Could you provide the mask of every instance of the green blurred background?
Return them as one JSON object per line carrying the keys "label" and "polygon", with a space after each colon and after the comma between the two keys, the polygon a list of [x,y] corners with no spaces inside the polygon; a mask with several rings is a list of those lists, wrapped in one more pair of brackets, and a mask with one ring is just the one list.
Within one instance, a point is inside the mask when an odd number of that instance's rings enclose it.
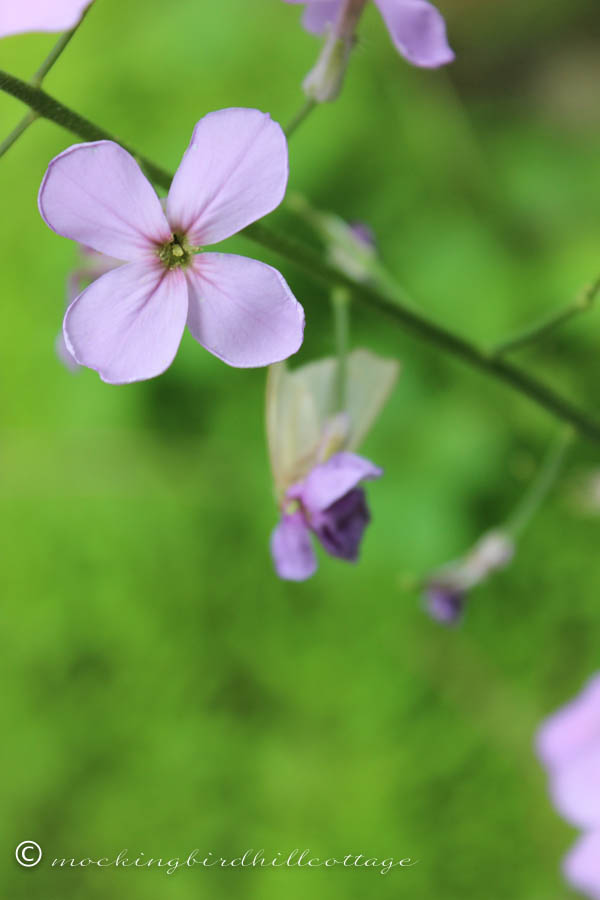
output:
{"label": "green blurred background", "polygon": [[[553,812],[531,745],[537,723],[599,666],[599,518],[582,515],[572,496],[579,478],[599,463],[595,446],[577,443],[563,480],[521,542],[513,566],[475,593],[464,625],[450,633],[426,619],[410,581],[464,551],[482,532],[507,517],[556,431],[556,423],[528,401],[424,346],[363,308],[353,312],[352,342],[403,360],[403,377],[363,453],[385,467],[386,478],[368,488],[373,518],[357,568],[322,557],[318,575],[304,585],[279,583],[272,571],[267,540],[276,520],[263,431],[264,372],[229,369],[186,337],[173,367],[157,381],[112,388],[87,369],[74,377],[56,360],[54,346],[76,248],[44,227],[36,210],[36,193],[49,159],[76,140],[51,123],[39,121],[0,162],[2,307],[0,432],[2,641],[2,895],[8,898],[305,898],[404,897],[411,900],[557,900],[571,896],[561,880],[558,861],[575,835]],[[584,0],[443,0],[457,64],[442,72],[417,71],[395,54],[376,9],[368,9],[341,100],[316,111],[291,141],[291,186],[320,206],[372,224],[384,261],[429,314],[484,343],[492,343],[571,300],[600,270],[600,8]],[[299,84],[317,54],[318,42],[299,28],[299,9],[275,0],[99,1],[45,84],[49,91],[164,165],[175,169],[196,121],[207,111],[227,106],[256,106],[286,123],[302,102]],[[227,857],[263,847],[270,853],[308,847],[317,856],[355,854],[419,858],[419,865],[382,876],[365,869],[265,870],[55,870],[51,858],[138,855],[184,858],[195,847]],[[519,359],[548,381],[591,408],[599,404],[598,313],[592,312]],[[328,298],[319,286],[283,261],[261,255],[281,268],[308,312],[301,361],[333,351]],[[0,66],[29,78],[56,38],[27,35],[1,41]],[[25,838],[40,842],[46,857],[36,869],[19,869],[13,850]],[[0,97],[0,122],[6,134],[24,112],[16,101]],[[228,247],[258,256],[257,248],[238,238]],[[290,228],[285,211],[270,220]]]}

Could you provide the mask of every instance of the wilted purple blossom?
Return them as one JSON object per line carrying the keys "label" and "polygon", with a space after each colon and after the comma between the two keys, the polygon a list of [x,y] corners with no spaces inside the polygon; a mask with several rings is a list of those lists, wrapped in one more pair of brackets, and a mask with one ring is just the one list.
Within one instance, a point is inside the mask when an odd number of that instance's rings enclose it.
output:
{"label": "wilted purple blossom", "polygon": [[[433,5],[425,0],[374,0],[384,20],[396,49],[412,64],[422,67],[438,67],[453,61],[454,55],[448,44],[443,16]],[[364,0],[285,0],[289,3],[305,3],[303,23],[308,31],[319,34],[330,28],[331,33],[351,40],[353,35],[344,33],[344,19],[352,16],[356,20],[365,4]]]}
{"label": "wilted purple blossom", "polygon": [[277,574],[284,579],[300,581],[313,575],[317,565],[312,538],[316,538],[330,555],[351,562],[357,561],[364,531],[370,520],[363,484],[382,475],[382,469],[354,452],[377,416],[394,384],[398,370],[397,362],[382,359],[365,350],[356,350],[347,358],[346,410],[335,414],[335,396],[337,361],[333,359],[319,360],[289,373],[283,365],[270,367],[267,402],[267,426],[270,453],[281,517],[271,537],[271,550]]}
{"label": "wilted purple blossom", "polygon": [[74,27],[90,4],[91,0],[1,0],[0,5],[0,37],[27,32],[54,32],[65,31]]}
{"label": "wilted purple blossom", "polygon": [[271,549],[277,573],[281,578],[292,580],[304,580],[314,574],[318,563],[310,542],[311,531],[318,539],[330,555],[352,562],[356,562],[364,530],[370,519],[363,490],[359,486],[365,481],[381,477],[383,471],[368,460],[352,453],[339,453],[312,469],[305,480],[292,486],[286,493],[281,520],[272,534]]}
{"label": "wilted purple blossom", "polygon": [[498,531],[485,534],[467,555],[447,565],[428,576],[424,588],[424,597],[425,607],[430,616],[440,624],[453,625],[459,621],[463,613],[465,600],[469,591],[487,578],[494,572],[505,567],[511,560],[514,554],[514,545],[509,536]]}
{"label": "wilted purple blossom", "polygon": [[230,254],[203,252],[203,246],[223,240],[278,206],[284,196],[288,174],[287,142],[281,128],[267,115],[252,109],[226,109],[206,115],[197,125],[169,191],[165,213],[154,190],[131,155],[112,141],[75,145],[51,161],[40,190],[39,205],[43,219],[56,233],[126,262],[98,278],[77,297],[66,312],[63,329],[67,348],[78,363],[96,370],[105,382],[120,384],[154,377],[171,365],[186,325],[195,339],[209,351],[233,367],[259,367],[284,359],[297,351],[302,341],[305,314],[279,272],[262,262]]}
{"label": "wilted purple blossom", "polygon": [[537,752],[549,775],[551,796],[559,812],[572,824],[582,828],[583,832],[563,861],[563,872],[572,886],[594,900],[600,900],[600,672],[590,679],[578,696],[544,721],[538,732],[536,739]]}

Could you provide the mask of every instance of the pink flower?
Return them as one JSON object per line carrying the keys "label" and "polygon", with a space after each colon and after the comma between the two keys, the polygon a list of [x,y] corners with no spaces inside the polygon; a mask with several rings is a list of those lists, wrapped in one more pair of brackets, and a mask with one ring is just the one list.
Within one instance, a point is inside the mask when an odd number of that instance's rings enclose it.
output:
{"label": "pink flower", "polygon": [[553,800],[560,813],[571,823],[585,830],[564,860],[563,869],[568,881],[576,888],[595,900],[600,900],[600,674],[596,674],[577,697],[547,719],[540,728],[536,740],[538,754],[548,771]]}
{"label": "pink flower", "polygon": [[91,0],[3,0],[0,4],[0,37],[27,32],[56,32],[69,30],[77,24],[86,8],[90,5]]}
{"label": "pink flower", "polygon": [[237,367],[259,367],[284,359],[297,351],[303,339],[304,313],[278,270],[255,260],[230,254],[201,252],[204,245],[221,241],[277,207],[284,196],[288,173],[287,143],[281,129],[269,116],[253,109],[226,109],[206,115],[198,124],[171,185],[164,213],[159,199],[132,156],[114,142],[104,141],[73,146],[51,161],[39,192],[39,208],[44,221],[58,233],[126,263],[99,277],[69,305],[62,328],[68,350],[79,364],[95,369],[106,383],[120,384],[146,379],[162,373],[173,361],[186,325],[196,340],[224,362]]}
{"label": "pink flower", "polygon": [[[421,67],[435,68],[450,62],[454,59],[454,54],[448,44],[444,19],[437,9],[425,0],[374,0],[381,13],[396,49],[411,63]],[[335,27],[347,8],[353,4],[357,6],[357,0],[284,0],[289,3],[305,3],[306,7],[302,23],[308,31],[319,34],[323,33],[330,25]]]}

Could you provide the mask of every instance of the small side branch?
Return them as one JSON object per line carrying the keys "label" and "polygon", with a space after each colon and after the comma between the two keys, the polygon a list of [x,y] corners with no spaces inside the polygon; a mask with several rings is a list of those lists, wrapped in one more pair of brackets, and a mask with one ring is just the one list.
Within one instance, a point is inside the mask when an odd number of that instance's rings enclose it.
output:
{"label": "small side branch", "polygon": [[542,340],[550,335],[569,321],[592,308],[600,290],[600,277],[594,282],[588,286],[573,303],[548,318],[502,343],[496,346],[493,351],[493,355],[501,356]]}

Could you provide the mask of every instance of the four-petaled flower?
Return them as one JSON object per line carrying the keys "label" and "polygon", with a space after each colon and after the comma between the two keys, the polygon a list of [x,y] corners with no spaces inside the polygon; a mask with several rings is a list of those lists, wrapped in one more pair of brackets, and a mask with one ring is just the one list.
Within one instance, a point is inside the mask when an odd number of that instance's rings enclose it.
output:
{"label": "four-petaled flower", "polygon": [[287,142],[281,128],[265,114],[253,109],[227,109],[208,114],[199,121],[169,190],[164,214],[159,198],[131,155],[112,141],[75,145],[51,161],[39,192],[39,209],[45,221],[54,231],[125,263],[101,276],[82,292],[67,309],[63,327],[66,345],[76,362],[96,370],[105,382],[120,384],[146,379],[162,373],[173,361],[186,324],[195,339],[209,351],[233,367],[259,367],[285,359],[297,351],[302,342],[305,314],[280,273],[269,265],[239,255],[201,252],[204,245],[221,241],[276,208],[284,197],[288,174]]}
{"label": "four-petaled flower", "polygon": [[584,830],[564,860],[563,871],[570,884],[594,900],[600,900],[600,673],[591,678],[577,697],[548,718],[539,729],[536,741],[538,755],[548,771],[552,797],[558,810],[568,821]]}
{"label": "four-petaled flower", "polygon": [[[444,18],[434,6],[425,0],[374,0],[382,15],[394,44],[399,52],[411,63],[417,66],[431,68],[442,66],[453,61],[455,55],[448,44]],[[284,0],[289,3],[305,3],[306,7],[302,23],[308,31],[319,34],[324,32],[328,27],[336,25],[351,0]]]}
{"label": "four-petaled flower", "polygon": [[3,0],[0,4],[0,37],[29,32],[54,32],[65,31],[74,27],[90,4],[91,0]]}
{"label": "four-petaled flower", "polygon": [[277,574],[284,579],[299,581],[307,579],[315,572],[317,564],[311,538],[312,532],[330,555],[349,561],[356,561],[363,532],[370,519],[362,483],[380,477],[383,473],[380,468],[353,452],[362,440],[385,402],[397,377],[398,363],[382,359],[365,350],[355,350],[347,359],[345,412],[334,414],[338,362],[330,358],[308,364],[290,373],[283,364],[270,368],[267,397],[267,427],[270,454],[281,518],[271,537],[271,550]]}

